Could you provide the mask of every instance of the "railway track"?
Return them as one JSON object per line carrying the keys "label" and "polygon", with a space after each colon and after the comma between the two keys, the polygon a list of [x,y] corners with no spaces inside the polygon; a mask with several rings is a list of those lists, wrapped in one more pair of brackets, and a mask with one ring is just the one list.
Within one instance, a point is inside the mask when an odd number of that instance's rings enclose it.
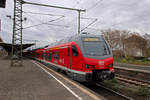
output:
{"label": "railway track", "polygon": [[104,97],[108,100],[133,100],[133,99],[120,93],[113,90],[104,86],[102,83],[96,83],[95,85],[81,84],[85,86],[96,93]]}
{"label": "railway track", "polygon": [[150,88],[150,82],[148,81],[141,80],[133,78],[123,75],[118,75],[117,73],[116,78],[117,80],[127,83],[136,85],[140,86],[144,86]]}
{"label": "railway track", "polygon": [[[133,99],[120,93],[106,87],[99,83],[96,83],[96,85],[90,85],[79,83],[81,84],[92,90],[100,95],[104,96],[104,97],[108,99],[106,100],[133,100]],[[59,74],[63,74],[63,75],[65,74],[61,73]],[[47,65],[46,67],[48,68]]]}
{"label": "railway track", "polygon": [[[116,96],[118,98],[120,98],[115,100],[133,100],[133,98],[126,96],[122,94],[111,89],[104,86],[100,83],[97,83],[96,85],[104,90],[104,88],[106,92],[107,91],[106,93],[111,94],[114,96]],[[113,100],[111,97],[110,98],[112,100]],[[109,100],[109,97],[108,99]]]}

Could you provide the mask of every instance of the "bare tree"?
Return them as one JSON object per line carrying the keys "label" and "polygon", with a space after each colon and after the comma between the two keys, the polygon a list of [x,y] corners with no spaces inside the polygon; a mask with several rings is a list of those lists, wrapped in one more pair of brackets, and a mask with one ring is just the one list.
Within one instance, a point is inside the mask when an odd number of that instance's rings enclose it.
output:
{"label": "bare tree", "polygon": [[[119,57],[121,57],[126,56],[124,57],[131,56],[139,56],[137,55],[145,56],[147,51],[150,50],[150,34],[146,34],[143,36],[142,37],[139,33],[135,32],[131,32],[126,30],[118,30],[106,29],[107,30],[101,30],[103,38],[107,41],[114,52],[117,52],[113,54],[115,55],[119,55]],[[148,47],[148,50],[147,49]]]}
{"label": "bare tree", "polygon": [[115,56],[119,56],[120,57],[125,56],[126,52],[125,51],[125,46],[124,48],[125,44],[125,39],[129,37],[129,31],[123,30],[114,30],[108,29],[106,30],[102,30],[102,35],[109,44],[113,51]]}
{"label": "bare tree", "polygon": [[102,30],[102,34],[103,38],[107,41],[112,49],[113,50],[117,48],[119,44],[118,44],[120,40],[120,31],[118,30],[114,30],[109,29],[105,30]]}
{"label": "bare tree", "polygon": [[150,48],[150,34],[147,34],[147,33],[143,35],[143,37],[147,42],[148,46],[147,44],[147,48]]}
{"label": "bare tree", "polygon": [[125,39],[124,43],[125,41],[125,50],[129,57],[130,56],[145,56],[145,54],[147,46],[147,41],[138,33],[134,32],[129,34],[131,35],[126,39]]}
{"label": "bare tree", "polygon": [[147,33],[143,35],[143,37],[147,42],[147,50],[146,48],[147,56],[149,56],[150,58],[150,34],[147,34]]}

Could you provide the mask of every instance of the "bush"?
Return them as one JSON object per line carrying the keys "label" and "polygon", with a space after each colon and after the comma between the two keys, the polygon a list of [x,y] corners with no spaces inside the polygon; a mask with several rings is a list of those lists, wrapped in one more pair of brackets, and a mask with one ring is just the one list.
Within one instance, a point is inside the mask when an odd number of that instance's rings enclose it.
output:
{"label": "bush", "polygon": [[116,57],[114,57],[114,61],[119,62],[120,62],[120,58]]}
{"label": "bush", "polygon": [[137,92],[138,95],[141,96],[150,96],[150,92],[149,88],[145,87],[140,87]]}
{"label": "bush", "polygon": [[143,60],[142,58],[142,62],[146,62],[147,60],[145,57]]}
{"label": "bush", "polygon": [[150,50],[148,50],[148,55],[150,58]]}
{"label": "bush", "polygon": [[113,78],[112,81],[112,83],[118,83],[117,79],[115,78]]}
{"label": "bush", "polygon": [[126,59],[122,59],[121,62],[123,63],[127,63],[127,60]]}

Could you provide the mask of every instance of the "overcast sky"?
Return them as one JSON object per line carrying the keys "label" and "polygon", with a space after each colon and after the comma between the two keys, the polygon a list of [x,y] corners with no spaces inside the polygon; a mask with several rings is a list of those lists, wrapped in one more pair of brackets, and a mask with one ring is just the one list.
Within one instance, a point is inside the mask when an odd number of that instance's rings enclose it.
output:
{"label": "overcast sky", "polygon": [[[85,31],[96,34],[100,34],[100,30],[103,29],[113,28],[114,29],[126,30],[138,32],[142,34],[146,33],[150,33],[150,27],[149,29],[150,23],[150,10],[149,12],[150,6],[150,0],[129,0],[131,1],[123,0],[26,0],[24,1],[53,5],[67,7],[82,9],[83,9],[87,10],[81,14],[81,17],[87,18],[91,18],[89,19],[81,19],[81,29],[85,28],[85,27],[96,19],[98,19],[95,23],[90,26]],[[40,45],[46,44],[50,44],[50,43],[72,35],[77,33],[77,18],[78,16],[76,11],[72,11],[53,8],[42,7],[31,5],[24,4],[23,7],[23,12],[24,10],[23,17],[27,17],[27,21],[23,21],[23,28],[27,28],[23,30],[23,37],[24,41],[30,40],[34,41],[35,40],[39,41],[36,43]],[[6,8],[0,8],[0,19],[2,23],[1,28],[0,35],[5,42],[11,42],[12,32],[12,27],[13,21],[5,16],[9,15],[13,16],[13,1],[15,0],[6,0]],[[49,24],[45,24],[34,27],[28,28],[27,27],[38,24],[42,24],[40,23],[47,23]],[[34,13],[43,13],[41,14],[32,14]],[[52,21],[53,22],[48,22],[48,21]]]}

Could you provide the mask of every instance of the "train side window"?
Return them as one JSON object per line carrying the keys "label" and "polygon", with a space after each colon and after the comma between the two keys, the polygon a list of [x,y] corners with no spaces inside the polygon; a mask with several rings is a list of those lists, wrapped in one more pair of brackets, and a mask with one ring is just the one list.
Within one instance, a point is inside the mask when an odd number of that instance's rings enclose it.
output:
{"label": "train side window", "polygon": [[49,60],[49,53],[47,53],[47,60]]}
{"label": "train side window", "polygon": [[51,55],[53,55],[53,59],[55,59],[55,52],[53,50],[53,54]]}
{"label": "train side window", "polygon": [[59,59],[59,53],[60,52],[56,51],[56,59]]}
{"label": "train side window", "polygon": [[43,52],[41,52],[41,56],[43,59]]}
{"label": "train side window", "polygon": [[47,53],[44,54],[46,61],[47,59]]}
{"label": "train side window", "polygon": [[46,54],[46,58],[48,61],[49,57],[49,54],[47,52]]}
{"label": "train side window", "polygon": [[50,52],[49,56],[50,62],[51,60],[51,54]]}
{"label": "train side window", "polygon": [[39,56],[38,52],[36,55],[37,59]]}
{"label": "train side window", "polygon": [[43,59],[46,59],[46,53],[43,53]]}
{"label": "train side window", "polygon": [[44,55],[44,59],[46,59],[46,55],[47,57],[46,53],[42,54]]}
{"label": "train side window", "polygon": [[74,56],[78,56],[78,52],[76,46],[73,45],[72,48],[72,55]]}
{"label": "train side window", "polygon": [[43,53],[43,59],[46,59],[46,53]]}

